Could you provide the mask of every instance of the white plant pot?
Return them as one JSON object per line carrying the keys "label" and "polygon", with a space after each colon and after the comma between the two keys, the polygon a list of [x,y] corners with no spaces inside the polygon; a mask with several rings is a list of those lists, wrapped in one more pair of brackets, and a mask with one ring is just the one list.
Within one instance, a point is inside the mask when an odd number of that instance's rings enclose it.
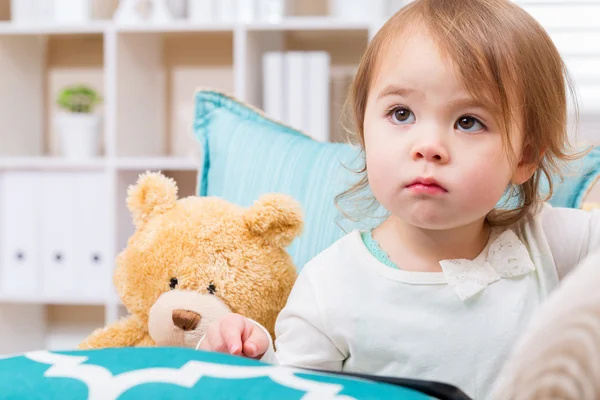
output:
{"label": "white plant pot", "polygon": [[61,152],[64,157],[71,159],[79,159],[77,160],[92,158],[98,156],[99,152],[99,138],[101,117],[97,114],[81,113],[61,113],[57,115],[57,128],[59,135]]}

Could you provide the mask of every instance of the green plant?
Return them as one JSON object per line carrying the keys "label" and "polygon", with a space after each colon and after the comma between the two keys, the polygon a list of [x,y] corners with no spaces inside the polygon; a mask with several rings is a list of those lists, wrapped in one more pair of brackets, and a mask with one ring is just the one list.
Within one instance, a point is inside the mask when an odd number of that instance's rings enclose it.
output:
{"label": "green plant", "polygon": [[102,103],[102,98],[95,90],[88,86],[84,85],[74,85],[65,88],[58,94],[57,104],[63,109],[69,112],[76,113],[91,113],[96,105]]}

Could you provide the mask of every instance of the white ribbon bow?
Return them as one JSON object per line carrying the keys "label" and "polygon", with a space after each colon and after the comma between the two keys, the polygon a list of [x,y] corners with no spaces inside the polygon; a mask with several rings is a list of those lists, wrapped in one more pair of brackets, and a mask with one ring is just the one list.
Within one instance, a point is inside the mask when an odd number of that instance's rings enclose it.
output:
{"label": "white ribbon bow", "polygon": [[455,291],[461,300],[466,300],[483,290],[490,284],[504,278],[511,278],[523,276],[535,270],[535,266],[532,261],[526,248],[513,231],[509,229],[503,232],[490,246],[487,258],[483,266],[467,259],[445,260],[439,261],[448,283]]}

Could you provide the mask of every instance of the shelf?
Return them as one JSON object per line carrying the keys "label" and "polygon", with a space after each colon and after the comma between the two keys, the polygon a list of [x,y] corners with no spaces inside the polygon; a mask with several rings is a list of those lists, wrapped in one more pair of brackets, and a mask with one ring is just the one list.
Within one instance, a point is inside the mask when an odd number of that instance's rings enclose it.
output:
{"label": "shelf", "polygon": [[[0,136],[0,167],[17,168],[25,167],[42,168],[72,168],[72,163],[67,163],[61,159],[48,159],[43,157],[60,157],[62,153],[56,120],[59,110],[56,100],[61,90],[70,85],[83,83],[91,86],[104,96],[104,36],[95,34],[85,35],[53,35],[46,37],[39,35],[0,35],[0,74],[11,79],[3,79],[0,92],[0,124],[4,133]],[[97,168],[101,166],[95,161],[90,164],[84,162],[84,168]],[[102,115],[103,109],[101,104],[96,110]],[[90,29],[95,29],[92,23]],[[7,159],[3,157],[17,157]]]}
{"label": "shelf", "polygon": [[106,162],[104,158],[100,158],[89,160],[78,161],[65,159],[58,157],[47,157],[43,156],[35,157],[0,157],[0,169],[9,170],[101,170],[105,168]]}
{"label": "shelf", "polygon": [[12,294],[8,295],[4,294],[0,294],[0,305],[12,303],[25,304],[63,305],[86,306],[103,306],[107,303],[105,298],[74,298],[71,296],[51,296],[41,295],[34,297],[30,295],[24,295]]}
{"label": "shelf", "polygon": [[[111,30],[118,32],[159,33],[184,32],[231,32],[237,29],[252,31],[299,31],[308,30],[331,31],[362,30],[372,29],[378,24],[367,21],[357,21],[338,19],[326,16],[310,16],[306,17],[290,17],[274,22],[263,21],[224,23],[197,23],[186,21],[177,21],[169,23],[155,23],[121,24],[108,21],[93,21],[87,24],[64,25],[44,24],[16,24],[9,21],[0,21],[0,35],[68,35],[91,34],[102,34]],[[600,29],[593,26],[587,26],[578,28],[557,26],[548,27],[548,32],[571,32],[575,31],[588,32],[596,32]]]}
{"label": "shelf", "polygon": [[198,170],[200,166],[200,161],[196,159],[184,157],[170,157],[167,156],[163,157],[126,157],[118,158],[116,162],[117,169],[124,171],[153,170],[191,171]]}
{"label": "shelf", "polygon": [[0,22],[0,35],[55,35],[102,34],[112,29],[118,32],[127,33],[132,32],[145,33],[200,32],[231,32],[237,29],[243,29],[251,31],[292,31],[315,30],[323,31],[366,30],[370,29],[372,24],[366,21],[349,21],[341,19],[335,19],[325,16],[316,16],[314,17],[289,17],[276,22],[265,22],[259,21],[253,22],[221,23],[217,22],[206,24],[202,24],[185,21],[178,21],[170,23],[160,23],[121,24],[108,21],[94,21],[87,24],[65,25],[43,24],[17,24],[5,21]]}
{"label": "shelf", "polygon": [[193,134],[194,99],[197,88],[209,86],[231,93],[235,90],[234,34],[228,31],[207,32],[149,33],[132,32],[116,35],[116,66],[114,104],[116,108],[115,133],[115,154],[119,157],[150,157],[166,155],[181,157],[195,157],[199,145]]}
{"label": "shelf", "polygon": [[94,21],[85,24],[69,25],[39,24],[17,24],[10,22],[2,21],[0,24],[0,35],[67,35],[90,34],[101,34],[105,32],[111,24],[109,21]]}
{"label": "shelf", "polygon": [[325,16],[317,16],[313,17],[289,17],[284,19],[279,22],[254,22],[242,25],[249,31],[300,31],[307,30],[330,31],[365,30],[371,29],[371,23],[364,21],[349,21],[341,19],[336,19]]}
{"label": "shelf", "polygon": [[188,32],[232,32],[235,28],[234,24],[219,23],[203,24],[199,24],[186,21],[177,21],[179,22],[157,24],[114,24],[115,31],[125,33],[145,33],[165,33]]}
{"label": "shelf", "polygon": [[313,17],[288,17],[280,21],[272,22],[264,22],[260,21],[252,22],[216,23],[202,24],[185,21],[181,21],[163,24],[114,24],[116,32],[139,32],[158,33],[181,32],[216,32],[233,31],[237,29],[252,31],[292,31],[315,30],[323,31],[352,30],[368,30],[371,26],[370,22],[338,20],[324,16],[317,16]]}

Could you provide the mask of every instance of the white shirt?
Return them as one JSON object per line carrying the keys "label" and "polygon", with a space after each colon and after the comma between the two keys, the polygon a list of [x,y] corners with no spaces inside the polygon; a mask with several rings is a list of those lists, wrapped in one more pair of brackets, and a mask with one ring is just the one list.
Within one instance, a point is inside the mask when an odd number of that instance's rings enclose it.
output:
{"label": "white shirt", "polygon": [[[600,247],[600,212],[591,213],[579,210],[553,208],[546,204],[540,213],[522,225],[519,230],[494,231],[485,250],[472,262],[441,262],[443,272],[435,273],[402,271],[383,264],[368,251],[358,231],[348,234],[309,262],[301,272],[287,302],[276,323],[275,353],[272,345],[261,360],[282,365],[440,381],[455,385],[473,398],[485,399],[500,369],[517,337],[527,325],[533,314],[565,275],[594,249]],[[510,265],[521,270],[516,276],[504,273],[502,265]]]}

